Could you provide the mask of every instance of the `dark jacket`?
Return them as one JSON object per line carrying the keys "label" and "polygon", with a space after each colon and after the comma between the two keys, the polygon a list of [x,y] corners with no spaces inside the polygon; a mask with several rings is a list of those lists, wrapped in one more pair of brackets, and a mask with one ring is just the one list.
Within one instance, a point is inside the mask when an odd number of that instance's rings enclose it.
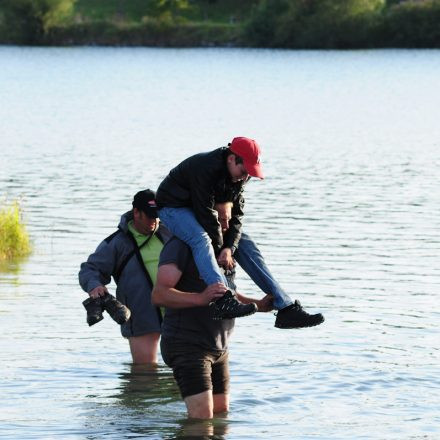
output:
{"label": "dark jacket", "polygon": [[[226,157],[230,153],[227,147],[222,147],[210,152],[197,154],[188,158],[172,169],[168,175],[162,182],[157,190],[156,199],[159,208],[164,207],[188,207],[193,210],[198,221],[211,238],[214,249],[217,253],[224,247],[230,247],[234,251],[238,244],[241,234],[241,221],[244,206],[243,189],[244,182],[232,183],[226,164]],[[227,234],[223,237],[214,206],[216,202],[224,202],[233,201],[232,216]]]}

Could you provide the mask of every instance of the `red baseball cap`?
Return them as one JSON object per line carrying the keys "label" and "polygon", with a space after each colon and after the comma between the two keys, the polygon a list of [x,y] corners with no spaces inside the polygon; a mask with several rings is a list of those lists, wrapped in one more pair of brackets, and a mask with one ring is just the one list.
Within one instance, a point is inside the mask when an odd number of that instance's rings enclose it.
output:
{"label": "red baseball cap", "polygon": [[264,180],[263,170],[262,172],[260,156],[261,156],[261,151],[259,146],[255,140],[245,137],[235,137],[229,145],[230,150],[238,156],[240,156],[243,160],[244,167],[247,172],[250,176],[257,177]]}

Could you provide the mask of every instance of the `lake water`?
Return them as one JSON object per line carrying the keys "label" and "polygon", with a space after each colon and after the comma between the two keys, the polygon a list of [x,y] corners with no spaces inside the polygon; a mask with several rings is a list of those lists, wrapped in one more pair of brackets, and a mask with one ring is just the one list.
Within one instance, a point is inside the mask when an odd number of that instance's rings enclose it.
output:
{"label": "lake water", "polygon": [[[439,326],[440,256],[440,117],[440,51],[363,51],[327,52],[217,49],[31,48],[0,47],[0,198],[20,199],[35,249],[30,258],[0,271],[0,396],[0,437],[21,439],[186,438],[251,439],[440,439],[440,330]],[[260,245],[274,273],[284,287],[310,311],[321,311],[327,319],[322,326],[301,330],[275,330],[272,312],[238,320],[231,342],[231,409],[229,415],[209,422],[189,422],[170,371],[161,363],[158,369],[132,368],[127,342],[120,336],[118,326],[109,318],[89,329],[81,303],[86,297],[76,282],[79,265],[102,239],[114,231],[122,213],[129,209],[132,195],[141,188],[155,188],[170,168],[188,155],[222,146],[239,134],[257,139],[262,147],[266,179],[248,184],[245,229]],[[241,291],[259,298],[260,293],[241,272],[237,281]]]}

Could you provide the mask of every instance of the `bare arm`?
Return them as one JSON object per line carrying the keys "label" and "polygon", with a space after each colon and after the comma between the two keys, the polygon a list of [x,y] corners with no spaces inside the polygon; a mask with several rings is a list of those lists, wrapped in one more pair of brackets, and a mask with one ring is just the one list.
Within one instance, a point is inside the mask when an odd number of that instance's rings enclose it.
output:
{"label": "bare arm", "polygon": [[181,277],[182,273],[175,264],[166,264],[159,267],[156,283],[153,289],[152,296],[152,301],[155,305],[173,308],[185,308],[201,306],[206,306],[212,301],[224,295],[226,287],[219,283],[208,286],[202,293],[192,292],[184,292],[175,288]]}

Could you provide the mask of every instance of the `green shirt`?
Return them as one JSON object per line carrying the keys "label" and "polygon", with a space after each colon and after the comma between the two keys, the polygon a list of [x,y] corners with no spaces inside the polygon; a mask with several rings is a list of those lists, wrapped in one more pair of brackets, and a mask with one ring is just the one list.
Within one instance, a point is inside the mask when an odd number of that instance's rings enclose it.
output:
{"label": "green shirt", "polygon": [[[154,285],[156,283],[158,268],[159,256],[162,249],[163,245],[159,238],[154,234],[145,246],[140,249],[141,256],[146,269],[149,274]],[[133,223],[132,219],[128,224],[128,229],[132,234],[135,239],[138,246],[140,246],[150,237],[140,233],[135,229]]]}

